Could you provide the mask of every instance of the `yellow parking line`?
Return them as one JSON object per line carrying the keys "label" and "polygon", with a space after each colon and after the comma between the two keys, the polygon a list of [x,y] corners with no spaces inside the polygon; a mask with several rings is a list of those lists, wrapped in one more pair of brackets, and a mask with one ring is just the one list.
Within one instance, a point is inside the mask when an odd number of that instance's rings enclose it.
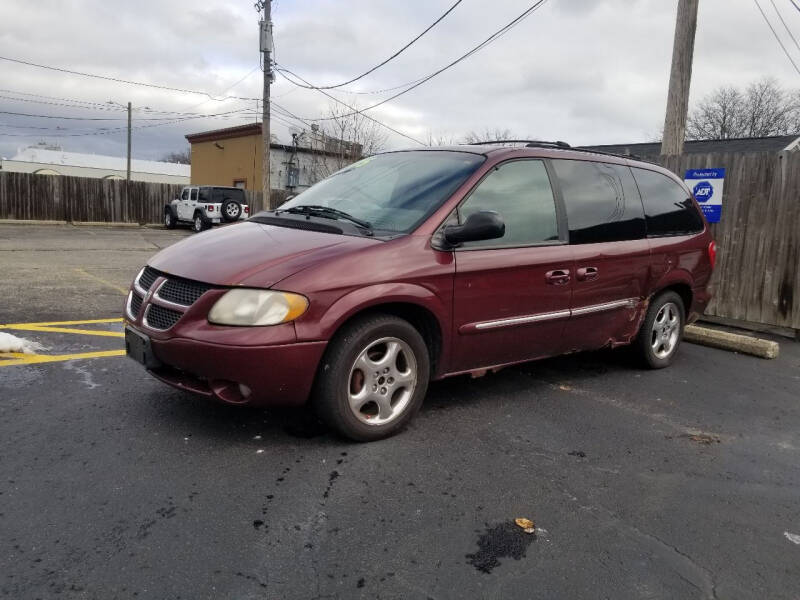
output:
{"label": "yellow parking line", "polygon": [[124,333],[104,330],[87,330],[70,328],[46,326],[24,325],[6,325],[1,327],[5,329],[27,331],[50,332],[67,333],[85,335],[116,337],[124,337]]}
{"label": "yellow parking line", "polygon": [[0,329],[11,327],[34,326],[34,327],[45,326],[77,325],[103,323],[111,323],[122,322],[123,318],[109,318],[107,319],[95,319],[89,320],[69,321],[47,322],[24,323],[0,324]]}
{"label": "yellow parking line", "polygon": [[83,269],[79,268],[76,268],[73,270],[91,279],[93,279],[101,283],[106,286],[116,290],[120,292],[124,295],[127,295],[129,290],[121,287],[113,283],[93,274],[89,273]]}
{"label": "yellow parking line", "polygon": [[[25,365],[56,362],[74,360],[121,356],[125,355],[125,350],[111,350],[107,351],[101,351],[71,354],[55,355],[39,355],[35,354],[27,355],[23,355],[25,358],[15,358],[8,360],[0,360],[0,367],[19,365]],[[0,358],[5,358],[6,354],[0,354]]]}

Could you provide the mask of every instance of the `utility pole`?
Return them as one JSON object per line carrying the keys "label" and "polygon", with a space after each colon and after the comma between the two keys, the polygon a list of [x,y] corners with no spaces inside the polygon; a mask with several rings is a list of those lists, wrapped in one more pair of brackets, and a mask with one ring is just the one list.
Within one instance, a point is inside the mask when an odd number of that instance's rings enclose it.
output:
{"label": "utility pole", "polygon": [[127,167],[126,186],[130,185],[131,171],[131,139],[132,105],[130,101],[127,104]]}
{"label": "utility pole", "polygon": [[270,86],[274,77],[272,69],[272,33],[271,10],[271,0],[256,0],[254,5],[257,11],[263,10],[263,19],[260,23],[260,50],[263,56],[263,66],[262,129],[262,208],[266,209],[270,207]]}
{"label": "utility pole", "polygon": [[699,0],[678,0],[677,16],[673,47],[673,52],[663,136],[661,151],[661,155],[677,155],[683,152],[691,77],[694,44],[697,22],[697,17]]}

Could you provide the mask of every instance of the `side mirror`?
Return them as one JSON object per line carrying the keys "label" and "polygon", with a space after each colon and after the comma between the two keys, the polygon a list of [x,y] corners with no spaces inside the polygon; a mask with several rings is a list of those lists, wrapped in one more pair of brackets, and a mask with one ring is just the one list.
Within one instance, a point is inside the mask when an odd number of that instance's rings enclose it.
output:
{"label": "side mirror", "polygon": [[445,241],[450,245],[455,246],[465,242],[487,240],[501,238],[505,233],[505,225],[501,217],[497,212],[491,211],[479,211],[468,216],[464,224],[460,225],[447,225],[443,232]]}

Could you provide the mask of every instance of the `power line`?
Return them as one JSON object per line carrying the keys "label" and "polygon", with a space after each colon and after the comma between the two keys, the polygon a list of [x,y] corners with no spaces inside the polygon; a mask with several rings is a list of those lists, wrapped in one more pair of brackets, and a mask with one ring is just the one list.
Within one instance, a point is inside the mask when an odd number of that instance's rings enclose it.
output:
{"label": "power line", "polygon": [[[106,128],[101,128],[88,132],[73,133],[53,134],[49,134],[48,137],[60,138],[65,137],[81,137],[97,135],[104,135],[127,132],[127,127],[123,126],[122,127]],[[132,127],[132,129],[138,130],[171,125],[175,124],[179,124],[188,119],[176,119],[176,120],[136,126]],[[2,133],[1,135],[5,137],[34,137],[33,135],[21,133]],[[242,116],[243,120],[246,117]]]}
{"label": "power line", "polygon": [[216,98],[208,92],[148,83],[83,72],[45,65],[8,57],[0,56],[0,60],[54,71],[69,74],[121,83],[177,92],[208,96],[211,100],[222,101],[230,99],[247,100],[254,100],[257,98],[238,96],[226,96],[222,98]]}
{"label": "power line", "polygon": [[335,89],[352,83],[370,74],[388,63],[402,53],[432,29],[437,25],[455,9],[463,0],[457,0],[449,9],[423,31],[409,42],[392,55],[377,65],[371,68],[365,72],[347,81],[338,84],[325,86],[311,86],[299,85],[307,89]]}
{"label": "power line", "polygon": [[776,40],[796,71],[800,74],[800,69],[791,56],[775,30],[772,25],[762,8],[758,1],[759,0],[754,0],[757,7],[762,16],[772,33]]}
{"label": "power line", "polygon": [[[82,117],[55,115],[47,115],[15,112],[11,111],[4,111],[0,110],[0,114],[38,118],[43,118],[65,120],[98,121],[126,121],[128,118],[87,117]],[[238,109],[238,110],[212,114],[200,114],[189,116],[181,117],[177,119],[174,117],[149,117],[136,119],[139,121],[165,121],[176,120],[181,121],[202,118],[209,118],[225,116],[246,111],[248,109]]]}
{"label": "power line", "polygon": [[[226,94],[230,91],[235,88],[241,83],[247,79],[254,73],[261,68],[259,64],[238,80],[233,84],[228,87],[219,95]],[[208,102],[210,100],[205,100],[197,104],[188,107],[188,111],[202,105]]]}
{"label": "power line", "polygon": [[[501,37],[544,4],[548,0],[538,0],[521,14],[491,35],[485,40],[455,60],[420,80],[404,90],[385,99],[359,110],[350,107],[353,112],[336,117],[342,118],[362,113],[387,103],[401,96],[418,87],[476,53]],[[306,80],[295,73],[277,64],[277,71],[289,81],[297,85],[296,81],[286,76],[286,72],[299,79],[314,89],[343,104],[340,100],[336,99],[317,87],[313,86]],[[332,120],[334,117],[324,117],[315,120]]]}
{"label": "power line", "polygon": [[785,21],[782,16],[774,0],[770,0],[771,3],[779,19],[783,25],[787,33],[795,44],[796,48],[800,51],[800,45]]}
{"label": "power line", "polygon": [[[343,118],[357,114],[403,137],[419,144],[425,146],[425,142],[404,133],[366,114],[362,111],[353,107],[330,94],[324,90],[315,89],[327,97],[351,110],[351,113],[341,115],[335,118]],[[316,119],[307,119],[310,120],[331,120],[335,117],[323,117]],[[276,70],[285,78],[290,82],[292,81],[282,73],[280,67]],[[297,119],[305,122],[306,120],[300,117],[293,115]]]}
{"label": "power line", "polygon": [[793,7],[800,11],[800,5],[799,5],[794,1],[796,0],[790,0],[791,3]]}

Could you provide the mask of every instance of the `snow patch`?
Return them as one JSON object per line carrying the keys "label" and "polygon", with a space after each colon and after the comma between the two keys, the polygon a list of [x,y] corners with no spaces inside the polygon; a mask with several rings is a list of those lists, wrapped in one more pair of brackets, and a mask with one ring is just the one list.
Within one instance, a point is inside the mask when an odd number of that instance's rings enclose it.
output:
{"label": "snow patch", "polygon": [[11,353],[15,353],[36,354],[36,353],[46,349],[42,344],[24,339],[4,332],[0,332],[0,352]]}
{"label": "snow patch", "polygon": [[800,545],[800,535],[791,533],[785,530],[784,535],[785,537],[795,544],[796,544]]}

